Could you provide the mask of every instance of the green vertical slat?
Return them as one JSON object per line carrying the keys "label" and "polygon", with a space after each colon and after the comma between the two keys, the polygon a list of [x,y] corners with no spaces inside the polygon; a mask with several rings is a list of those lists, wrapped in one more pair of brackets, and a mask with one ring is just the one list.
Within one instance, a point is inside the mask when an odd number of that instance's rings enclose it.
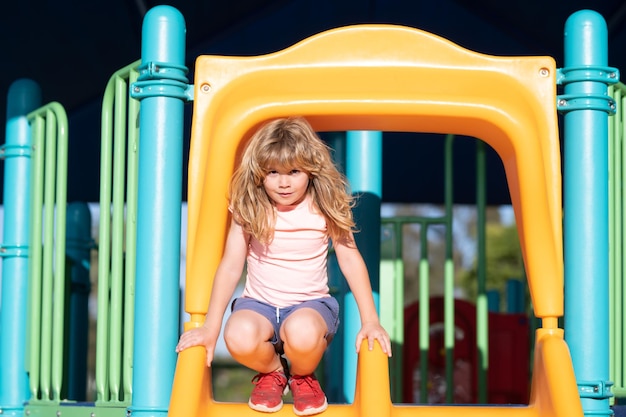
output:
{"label": "green vertical slat", "polygon": [[137,80],[139,60],[114,73],[106,87],[102,109],[102,124],[100,205],[101,209],[99,264],[97,349],[96,362],[96,402],[99,406],[107,403],[126,404],[131,400],[132,384],[134,288],[136,234],[135,229],[137,215],[136,208],[137,191],[138,101],[129,98],[129,85]]}
{"label": "green vertical slat", "polygon": [[[399,348],[405,344],[404,329],[404,263],[402,259],[403,255],[403,245],[402,226],[398,224],[394,224],[394,237],[396,240],[396,254],[393,265],[395,279],[393,284],[394,288],[393,306],[394,310],[393,319],[395,324],[394,333],[394,338]],[[394,385],[393,398],[397,401],[401,401],[403,389],[402,387],[403,377],[403,361],[404,361],[402,349],[396,349],[393,354],[396,358],[394,364],[394,372],[393,377]]]}
{"label": "green vertical slat", "polygon": [[114,117],[113,159],[113,208],[112,231],[112,257],[111,262],[110,317],[109,386],[112,401],[120,401],[121,379],[121,362],[123,297],[124,228],[124,195],[126,132],[126,121],[127,85],[123,78],[117,77],[115,81]]}
{"label": "green vertical slat", "polygon": [[31,178],[31,216],[29,272],[30,301],[29,348],[29,382],[31,398],[36,399],[40,398],[41,366],[41,336],[42,292],[41,269],[42,255],[41,251],[42,237],[41,233],[42,221],[41,217],[43,204],[42,196],[43,192],[43,135],[44,123],[40,116],[31,121],[32,127],[33,143]]}
{"label": "green vertical slat", "polygon": [[626,236],[626,223],[623,216],[624,204],[624,198],[626,198],[626,193],[623,189],[624,184],[626,184],[626,169],[624,169],[624,161],[626,161],[626,146],[623,144],[626,139],[626,97],[623,96],[626,89],[625,84],[620,84],[621,100],[617,103],[621,103],[620,109],[619,134],[621,147],[620,152],[621,173],[620,180],[620,204],[619,209],[621,216],[621,246],[616,250],[621,268],[620,273],[617,277],[620,289],[616,290],[620,301],[617,305],[619,306],[618,322],[615,327],[620,331],[618,335],[620,343],[617,351],[620,355],[618,368],[621,382],[620,386],[622,390],[625,390],[622,395],[626,397],[626,383],[625,379],[626,353],[624,344],[625,330],[624,332],[626,310],[623,303],[626,298],[626,286],[624,283],[624,261],[626,258],[626,245],[624,245],[624,236]]}
{"label": "green vertical slat", "polygon": [[56,154],[55,195],[54,213],[55,221],[49,226],[52,231],[54,242],[53,248],[54,252],[54,293],[53,320],[52,381],[53,399],[58,401],[62,400],[62,393],[64,362],[64,336],[66,279],[65,275],[66,255],[66,213],[67,191],[67,164],[68,150],[67,117],[62,106],[57,103],[51,103],[48,107],[47,116],[51,119],[49,135],[46,140],[51,141],[56,149]]}
{"label": "green vertical slat", "polygon": [[609,93],[615,100],[617,107],[615,115],[609,117],[609,245],[609,292],[610,296],[609,301],[609,354],[610,360],[609,377],[614,382],[613,391],[618,398],[626,396],[625,378],[626,352],[624,352],[624,315],[626,311],[622,302],[626,296],[626,287],[624,283],[624,259],[626,252],[624,245],[624,236],[626,232],[626,225],[624,221],[624,194],[623,186],[626,180],[626,173],[624,169],[624,161],[626,157],[626,150],[623,143],[626,136],[626,128],[624,124],[626,100],[624,96],[625,86],[621,83],[609,87]]}
{"label": "green vertical slat", "polygon": [[[46,200],[44,209],[46,218],[44,226],[44,252],[48,265],[45,264],[44,279],[50,280],[50,287],[52,291],[50,295],[51,303],[50,362],[49,366],[50,370],[50,400],[60,400],[60,388],[62,377],[57,375],[57,371],[62,364],[62,354],[57,362],[55,343],[57,339],[56,335],[60,332],[63,338],[63,332],[62,309],[60,326],[58,325],[56,312],[59,305],[63,308],[62,304],[63,280],[59,291],[57,291],[57,277],[55,273],[55,238],[56,186],[56,173],[58,164],[56,143],[57,135],[57,121],[54,114],[50,108],[46,106],[45,114],[46,122],[46,172],[44,197]],[[58,386],[55,380],[59,379]]]}
{"label": "green vertical slat", "polygon": [[54,252],[53,243],[54,235],[52,226],[54,222],[54,173],[56,169],[56,148],[53,140],[48,140],[54,133],[56,129],[56,123],[46,123],[44,150],[45,154],[44,173],[44,213],[43,234],[42,301],[42,330],[41,383],[42,399],[47,400],[53,399],[52,384],[52,343],[53,311],[53,256]]}
{"label": "green vertical slat", "polygon": [[109,401],[108,378],[109,332],[109,291],[110,287],[111,219],[110,213],[111,207],[113,136],[112,127],[113,119],[114,83],[116,76],[115,73],[107,84],[103,98],[101,124],[101,149],[100,172],[100,193],[99,197],[100,207],[99,239],[98,254],[98,285],[96,353],[95,379],[96,383],[96,404]]}
{"label": "green vertical slat", "polygon": [[452,245],[453,229],[453,145],[454,135],[446,135],[445,148],[444,174],[445,188],[444,192],[445,208],[445,223],[446,227],[445,236],[444,294],[444,335],[445,357],[446,403],[454,403],[454,353],[455,341],[454,276],[453,243]]}
{"label": "green vertical slat", "polygon": [[625,312],[623,301],[626,294],[626,287],[624,283],[624,269],[623,265],[625,253],[624,248],[624,236],[626,229],[624,222],[623,209],[624,191],[622,187],[625,183],[626,175],[623,164],[626,157],[626,150],[623,142],[626,136],[624,123],[626,114],[625,110],[626,100],[623,96],[624,85],[620,84],[616,90],[616,102],[618,106],[618,112],[613,116],[614,122],[616,164],[620,168],[615,170],[615,230],[617,230],[614,254],[615,266],[613,281],[615,284],[613,294],[615,294],[614,306],[616,310],[614,315],[615,321],[612,327],[614,335],[612,336],[615,340],[614,355],[615,362],[611,368],[615,370],[615,386],[623,391],[626,387],[624,379],[626,359],[626,354],[624,350],[624,316]]}
{"label": "green vertical slat", "polygon": [[[609,319],[609,329],[615,330],[615,313],[616,309],[615,300],[615,293],[616,281],[615,274],[616,268],[615,247],[616,229],[618,226],[615,221],[616,197],[616,181],[615,168],[617,164],[617,148],[616,144],[617,140],[615,136],[616,130],[615,120],[619,113],[619,108],[614,116],[608,118],[608,136],[609,174],[608,178],[609,184],[609,202],[608,206],[609,236]],[[616,363],[615,347],[616,343],[615,336],[615,331],[609,331],[609,378],[618,386],[619,384],[617,376],[615,375]],[[615,92],[613,86],[609,86],[608,91],[609,96],[615,97]]]}
{"label": "green vertical slat", "polygon": [[479,140],[476,142],[477,148],[476,158],[477,164],[477,200],[478,270],[478,293],[476,303],[477,324],[478,372],[478,402],[484,404],[488,402],[487,393],[487,373],[489,365],[489,348],[488,309],[486,291],[486,219],[485,215],[486,211],[486,175],[485,144]]}
{"label": "green vertical slat", "polygon": [[381,249],[380,282],[385,284],[380,286],[380,309],[379,313],[381,324],[388,332],[392,343],[393,355],[389,361],[390,389],[392,401],[399,401],[402,397],[402,377],[403,371],[401,358],[403,334],[403,321],[402,316],[398,316],[398,309],[403,310],[404,304],[402,295],[404,278],[403,273],[399,273],[397,265],[402,263],[402,256],[401,239],[397,230],[399,223],[386,221],[381,218]]}
{"label": "green vertical slat", "polygon": [[30,383],[31,401],[60,401],[62,396],[64,360],[64,316],[65,278],[65,240],[67,169],[67,117],[62,106],[53,102],[30,113],[27,117],[32,127],[33,143],[33,167],[31,173],[32,192],[31,207],[31,236],[32,248],[29,261],[30,296],[29,303],[29,341],[28,366]]}
{"label": "green vertical slat", "polygon": [[[609,256],[609,295],[609,328],[613,330],[609,332],[609,354],[610,358],[609,377],[614,383],[616,388],[622,386],[621,375],[617,370],[621,368],[620,363],[621,359],[618,353],[621,345],[619,324],[620,304],[618,297],[619,291],[620,262],[618,258],[618,243],[621,233],[621,225],[619,219],[620,213],[619,205],[620,195],[619,188],[621,187],[619,170],[621,154],[620,150],[619,125],[620,111],[619,105],[616,114],[608,118],[609,124],[609,141],[608,145],[609,163]],[[619,91],[610,85],[608,93],[616,99],[616,103],[620,102],[618,98]]]}
{"label": "green vertical slat", "polygon": [[[390,338],[401,345],[406,343],[404,332],[404,281],[403,244],[403,226],[412,224],[420,226],[421,251],[419,265],[420,286],[418,299],[419,305],[419,333],[417,337],[420,354],[420,378],[427,376],[429,371],[428,356],[428,351],[430,344],[430,292],[429,283],[430,267],[428,261],[428,227],[435,225],[443,225],[451,228],[450,220],[447,215],[438,217],[402,216],[381,219],[381,224],[393,226],[394,251],[393,256],[394,267],[392,280],[393,292],[392,296],[381,300],[381,308],[385,318],[389,315],[386,306],[382,305],[383,300],[394,304],[393,317],[394,325],[386,324],[386,329],[395,329],[395,333],[390,333]],[[390,368],[391,379],[396,385],[392,386],[395,397],[391,394],[393,400],[402,398],[403,389],[402,384],[402,376],[406,371],[403,364],[402,352],[394,351]],[[420,403],[428,402],[428,380],[420,384]],[[451,293],[453,293],[454,282],[453,267],[446,261],[444,268],[452,285]],[[452,328],[454,328],[454,307],[448,314],[452,314]]]}
{"label": "green vertical slat", "polygon": [[420,403],[428,403],[428,357],[430,342],[430,299],[428,253],[428,225],[422,224],[420,236],[421,242],[421,251],[419,265],[419,336],[420,358]]}
{"label": "green vertical slat", "polygon": [[[125,401],[130,401],[132,390],[132,372],[134,337],[134,295],[136,256],[136,241],[138,170],[139,130],[138,122],[139,114],[139,101],[129,97],[128,112],[128,152],[126,207],[126,253],[125,276],[125,304],[124,309],[125,313],[124,328],[123,377],[123,392]],[[139,74],[135,66],[130,70],[129,85],[137,81]]]}

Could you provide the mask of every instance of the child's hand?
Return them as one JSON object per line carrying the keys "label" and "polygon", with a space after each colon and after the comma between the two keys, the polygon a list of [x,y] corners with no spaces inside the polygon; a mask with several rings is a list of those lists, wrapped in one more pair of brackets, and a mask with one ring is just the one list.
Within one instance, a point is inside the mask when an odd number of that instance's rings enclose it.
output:
{"label": "child's hand", "polygon": [[391,343],[389,335],[383,327],[378,323],[364,323],[357,335],[356,342],[356,350],[358,354],[362,343],[367,338],[369,350],[372,350],[374,346],[374,340],[378,340],[379,343],[384,353],[390,357],[392,356]]}
{"label": "child's hand", "polygon": [[206,349],[206,356],[207,366],[210,367],[213,359],[216,342],[210,335],[209,330],[203,326],[202,327],[194,328],[187,331],[182,334],[176,347],[176,352],[179,353],[188,348],[195,346],[204,346]]}

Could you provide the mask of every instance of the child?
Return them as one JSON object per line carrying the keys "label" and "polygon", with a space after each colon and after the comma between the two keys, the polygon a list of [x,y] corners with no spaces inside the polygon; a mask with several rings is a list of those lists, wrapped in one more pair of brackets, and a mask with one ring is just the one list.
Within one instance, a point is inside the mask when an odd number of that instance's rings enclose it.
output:
{"label": "child", "polygon": [[[177,353],[192,346],[203,345],[207,352],[207,366],[211,364],[224,313],[246,265],[247,277],[243,294],[232,303],[232,312],[224,328],[224,341],[234,359],[259,373],[252,379],[255,385],[248,402],[252,409],[264,412],[276,412],[283,406],[282,396],[292,389],[295,415],[310,415],[319,413],[327,409],[327,400],[314,373],[339,324],[339,305],[329,293],[327,270],[327,255],[330,238],[340,267],[356,299],[362,325],[356,339],[357,353],[363,340],[367,339],[371,350],[376,338],[386,354],[391,357],[390,338],[379,322],[374,303],[367,269],[353,237],[352,197],[347,190],[347,181],[334,165],[328,149],[304,118],[286,118],[269,122],[254,134],[244,152],[241,164],[230,181],[229,206],[232,216],[224,253],[215,275],[208,311],[203,326],[189,330],[182,335],[176,349]],[[289,370],[283,353],[289,361]]]}

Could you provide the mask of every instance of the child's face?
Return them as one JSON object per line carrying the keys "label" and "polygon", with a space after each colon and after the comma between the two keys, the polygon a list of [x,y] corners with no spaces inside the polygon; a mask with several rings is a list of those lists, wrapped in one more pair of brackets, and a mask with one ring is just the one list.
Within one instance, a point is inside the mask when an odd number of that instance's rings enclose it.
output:
{"label": "child's face", "polygon": [[265,190],[270,199],[275,203],[277,209],[286,209],[299,203],[304,199],[308,188],[309,178],[307,173],[298,169],[288,168],[271,167],[268,171],[263,184]]}

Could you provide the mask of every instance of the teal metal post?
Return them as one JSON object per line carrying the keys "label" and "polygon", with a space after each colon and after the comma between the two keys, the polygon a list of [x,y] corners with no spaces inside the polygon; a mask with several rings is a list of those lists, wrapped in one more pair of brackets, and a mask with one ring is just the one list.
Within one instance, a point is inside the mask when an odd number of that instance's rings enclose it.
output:
{"label": "teal metal post", "polygon": [[516,279],[509,279],[506,283],[506,294],[507,312],[513,314],[517,314],[524,313],[526,309],[524,301],[524,291],[523,284],[522,280]]}
{"label": "teal metal post", "polygon": [[69,281],[65,316],[69,318],[69,326],[66,345],[67,353],[67,396],[73,400],[80,401],[86,401],[87,360],[89,323],[88,300],[91,287],[90,276],[90,256],[94,243],[91,236],[91,215],[88,205],[82,202],[69,203],[66,210],[66,256],[70,262],[67,271]]}
{"label": "teal metal post", "polygon": [[598,13],[584,9],[571,15],[565,25],[565,43],[564,66],[557,80],[564,86],[564,94],[558,97],[558,108],[564,115],[564,205],[565,337],[569,345],[583,408],[586,415],[612,415],[609,402],[611,395],[609,377],[609,347],[608,240],[608,114],[614,110],[614,103],[607,93],[607,84],[616,82],[618,78],[616,70],[606,67],[608,60],[606,23]]}
{"label": "teal metal post", "polygon": [[24,402],[29,399],[28,378],[25,366],[26,341],[28,271],[28,257],[29,245],[31,142],[29,125],[26,115],[41,105],[41,92],[37,83],[28,79],[21,79],[14,82],[9,88],[7,104],[6,142],[1,151],[5,162],[3,198],[4,209],[3,240],[0,252],[2,259],[2,266],[0,310],[0,413],[4,416],[23,416]]}
{"label": "teal metal post", "polygon": [[137,249],[134,341],[133,394],[130,411],[135,415],[167,416],[176,359],[175,348],[179,333],[179,285],[181,226],[183,126],[184,103],[187,99],[188,83],[185,65],[185,22],[179,11],[169,6],[156,6],[145,15],[142,33],[142,60],[138,81],[132,85],[132,96],[141,100],[140,109],[139,159],[138,168]]}
{"label": "teal metal post", "polygon": [[[319,375],[323,377],[322,383],[329,402],[339,403],[343,403],[347,401],[344,395],[344,377],[343,372],[336,372],[343,369],[344,333],[342,324],[334,337],[324,356],[324,372]],[[339,269],[334,251],[330,251],[328,259],[328,271],[330,291],[332,295],[342,302],[348,286]],[[345,173],[346,145],[346,132],[332,132],[322,136],[333,151],[333,160],[340,170]]]}
{"label": "teal metal post", "polygon": [[[380,213],[382,193],[382,133],[375,131],[349,131],[347,135],[346,175],[350,183],[352,192],[359,196],[357,205],[354,210],[355,218],[359,231],[355,236],[357,244],[368,268],[375,302],[378,308],[379,296],[380,254],[380,232],[381,226]],[[356,380],[357,357],[355,353],[355,344],[356,336],[361,326],[358,309],[353,294],[349,292],[345,295],[344,304],[344,394],[348,402],[352,403],[354,399]]]}

